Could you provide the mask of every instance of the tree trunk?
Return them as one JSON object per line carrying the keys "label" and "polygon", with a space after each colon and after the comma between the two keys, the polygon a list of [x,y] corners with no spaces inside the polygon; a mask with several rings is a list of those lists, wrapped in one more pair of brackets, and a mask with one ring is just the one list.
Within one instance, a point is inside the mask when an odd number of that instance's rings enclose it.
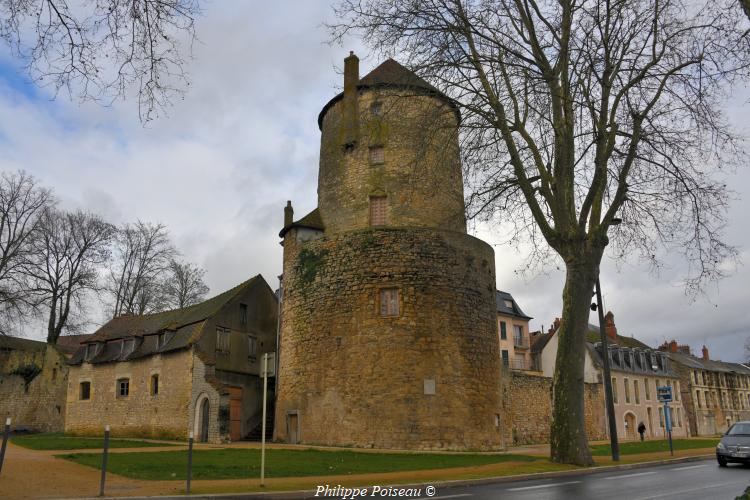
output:
{"label": "tree trunk", "polygon": [[585,346],[592,293],[598,272],[602,252],[583,251],[569,252],[569,257],[565,258],[566,268],[566,278],[563,294],[563,306],[561,324],[556,334],[558,338],[558,348],[553,379],[553,418],[551,428],[551,459],[555,462],[588,466],[594,464],[589,447],[585,428],[584,407],[584,376]]}

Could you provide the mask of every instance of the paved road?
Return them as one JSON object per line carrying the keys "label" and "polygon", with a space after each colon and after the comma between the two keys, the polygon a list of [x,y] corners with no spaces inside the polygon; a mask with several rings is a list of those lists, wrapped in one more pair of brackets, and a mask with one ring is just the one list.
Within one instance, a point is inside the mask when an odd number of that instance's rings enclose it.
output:
{"label": "paved road", "polygon": [[612,500],[645,500],[649,499],[680,500],[716,500],[733,499],[750,486],[750,468],[732,464],[726,468],[719,468],[714,460],[667,465],[628,471],[570,476],[540,481],[524,481],[437,490],[434,500],[452,498],[466,500],[504,499],[523,500],[601,499]]}
{"label": "paved road", "polygon": [[[721,468],[712,460],[662,465],[625,471],[569,475],[560,478],[530,481],[520,481],[472,486],[438,487],[431,498],[423,494],[419,499],[446,500],[450,499],[463,500],[647,500],[733,500],[750,485],[750,468],[737,465]],[[197,500],[211,498],[219,500],[263,498],[263,495],[243,494],[207,496],[196,495],[190,498]],[[293,498],[307,498],[333,500],[341,496],[316,496],[296,493]],[[389,497],[367,495],[365,499]],[[184,498],[180,497],[159,497],[163,500]],[[276,495],[269,495],[265,498],[272,498]]]}

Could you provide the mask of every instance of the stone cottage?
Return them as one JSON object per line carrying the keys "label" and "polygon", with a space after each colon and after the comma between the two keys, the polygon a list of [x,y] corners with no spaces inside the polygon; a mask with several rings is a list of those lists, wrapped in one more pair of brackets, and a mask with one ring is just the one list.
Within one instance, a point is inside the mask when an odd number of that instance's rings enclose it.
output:
{"label": "stone cottage", "polygon": [[281,317],[279,389],[274,437],[279,441],[384,448],[486,450],[502,448],[500,384],[501,374],[496,315],[494,253],[490,245],[467,234],[458,138],[460,115],[454,101],[392,59],[388,60],[360,79],[358,58],[352,54],[344,62],[344,92],[328,102],[320,113],[321,145],[318,184],[318,208],[296,222],[288,204],[281,234],[284,249]]}
{"label": "stone cottage", "polygon": [[140,316],[127,315],[114,318],[97,330],[71,358],[67,392],[66,432],[77,434],[99,434],[108,423],[114,435],[173,438],[185,439],[191,429],[198,441],[216,442],[243,439],[261,423],[262,390],[260,364],[262,353],[276,351],[277,297],[262,277],[257,276],[202,303],[181,309]]}

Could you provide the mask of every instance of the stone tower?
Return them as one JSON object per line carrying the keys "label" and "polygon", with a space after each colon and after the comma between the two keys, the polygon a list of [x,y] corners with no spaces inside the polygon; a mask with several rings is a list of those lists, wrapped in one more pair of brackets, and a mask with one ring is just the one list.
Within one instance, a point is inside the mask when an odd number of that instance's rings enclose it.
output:
{"label": "stone tower", "polygon": [[282,232],[284,250],[278,393],[275,417],[275,438],[280,441],[379,448],[486,450],[501,448],[500,367],[495,309],[494,251],[488,244],[466,234],[462,180],[457,133],[460,114],[450,99],[395,61],[389,59],[360,80],[356,55],[345,58],[344,91],[326,104],[317,119],[322,133],[318,188],[319,207],[295,222],[291,204],[287,204]]}

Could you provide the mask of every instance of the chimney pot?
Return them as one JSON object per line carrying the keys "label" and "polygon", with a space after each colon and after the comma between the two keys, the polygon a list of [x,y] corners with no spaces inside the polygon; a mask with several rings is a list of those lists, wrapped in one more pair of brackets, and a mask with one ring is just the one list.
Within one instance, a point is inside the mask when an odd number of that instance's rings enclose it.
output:
{"label": "chimney pot", "polygon": [[608,337],[614,341],[618,340],[617,339],[617,330],[614,319],[614,314],[609,310],[605,316],[605,333]]}

